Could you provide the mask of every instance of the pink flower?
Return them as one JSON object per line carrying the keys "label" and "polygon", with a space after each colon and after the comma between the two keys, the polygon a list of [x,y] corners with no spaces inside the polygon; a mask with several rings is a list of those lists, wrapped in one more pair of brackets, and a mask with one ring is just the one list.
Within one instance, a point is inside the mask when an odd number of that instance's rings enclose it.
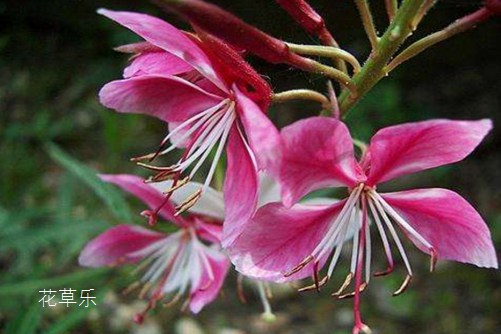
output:
{"label": "pink flower", "polygon": [[[377,191],[377,185],[401,176],[460,161],[473,151],[492,127],[491,120],[467,121],[437,120],[403,124],[382,129],[376,133],[361,160],[357,161],[354,152],[352,139],[346,126],[337,120],[320,116],[300,121],[283,129],[283,159],[280,177],[283,203],[271,203],[261,208],[229,251],[237,270],[248,276],[268,279],[281,282],[313,275],[315,284],[305,289],[318,288],[329,280],[337,263],[345,240],[353,238],[351,262],[348,276],[342,286],[334,295],[343,298],[355,296],[355,333],[366,329],[358,311],[360,294],[369,282],[371,274],[371,226],[377,229],[387,257],[388,267],[384,272],[375,273],[376,277],[393,272],[394,264],[389,236],[393,239],[407,270],[407,275],[402,286],[393,294],[397,295],[405,290],[413,274],[410,263],[395,226],[422,251],[432,256],[431,270],[439,258],[474,264],[481,267],[497,268],[498,264],[488,228],[478,212],[461,196],[449,190],[436,188],[412,190],[382,194]],[[326,187],[347,187],[349,195],[346,199],[329,205],[293,205],[308,193]],[[330,259],[325,279],[318,279],[318,272]],[[355,277],[355,292],[342,293]]]}
{"label": "pink flower", "polygon": [[[225,235],[223,243],[230,244],[238,235],[241,227],[255,213],[258,188],[257,171],[275,166],[271,163],[276,157],[276,147],[279,143],[279,133],[263,112],[269,104],[271,91],[268,85],[242,58],[232,47],[201,31],[196,35],[185,33],[165,22],[147,15],[127,12],[116,12],[102,9],[98,12],[140,35],[146,42],[123,46],[119,50],[134,53],[131,64],[124,70],[124,79],[108,83],[100,90],[100,100],[103,105],[123,113],[141,113],[153,116],[169,123],[170,132],[163,140],[157,152],[139,158],[138,160],[151,159],[180,147],[185,147],[183,156],[174,166],[166,167],[144,166],[157,172],[152,181],[175,179],[173,188],[177,188],[192,179],[204,162],[208,159],[212,150],[216,150],[203,185],[192,194],[177,208],[178,214],[195,203],[208,189],[225,146],[228,162],[224,188],[226,203],[226,221],[234,227],[233,234]],[[187,178],[179,179],[189,168]],[[164,147],[169,139],[173,145]]]}
{"label": "pink flower", "polygon": [[103,180],[115,184],[140,199],[151,208],[155,208],[163,204],[159,213],[163,218],[176,224],[180,229],[176,232],[169,234],[159,232],[133,225],[118,225],[106,231],[88,243],[80,255],[79,262],[82,266],[92,267],[111,266],[135,263],[143,261],[139,268],[146,269],[141,281],[144,286],[140,295],[149,294],[149,303],[147,309],[136,316],[135,321],[141,322],[146,312],[155,306],[158,301],[168,296],[172,298],[171,302],[178,301],[184,294],[188,296],[187,304],[193,313],[197,313],[206,305],[216,298],[229,268],[229,261],[224,253],[220,251],[221,223],[216,214],[211,214],[203,209],[212,204],[200,200],[197,208],[185,218],[174,215],[174,208],[169,202],[165,203],[163,194],[150,185],[145,184],[143,179],[130,175],[101,175]]}

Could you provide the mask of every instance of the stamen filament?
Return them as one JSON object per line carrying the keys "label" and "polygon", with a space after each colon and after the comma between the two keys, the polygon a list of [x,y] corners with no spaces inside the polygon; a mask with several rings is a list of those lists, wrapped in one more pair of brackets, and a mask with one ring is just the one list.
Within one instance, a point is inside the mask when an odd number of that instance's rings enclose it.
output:
{"label": "stamen filament", "polygon": [[383,226],[382,225],[380,218],[371,200],[368,201],[369,207],[371,212],[382,240],[384,248],[388,263],[388,267],[386,271],[382,272],[378,272],[374,273],[374,276],[381,276],[389,274],[393,271],[394,265],[391,249],[390,245]]}
{"label": "stamen filament", "polygon": [[410,275],[412,275],[412,272],[411,267],[404,249],[396,231],[381,205],[379,201],[374,197],[373,196],[373,192],[369,194],[370,198],[372,199],[380,215],[390,231],[391,234],[395,242],[409,274]]}

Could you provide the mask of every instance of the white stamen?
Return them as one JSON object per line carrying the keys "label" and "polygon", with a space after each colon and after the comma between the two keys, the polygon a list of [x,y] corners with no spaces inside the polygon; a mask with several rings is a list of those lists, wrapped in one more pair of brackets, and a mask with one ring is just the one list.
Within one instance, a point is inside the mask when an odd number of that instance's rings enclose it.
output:
{"label": "white stamen", "polygon": [[373,194],[374,192],[370,192],[369,194],[372,200],[376,206],[380,215],[387,226],[395,242],[404,262],[410,276],[412,272],[410,264],[404,249],[396,231],[386,213],[380,203]]}
{"label": "white stamen", "polygon": [[383,226],[382,225],[380,218],[373,204],[371,199],[368,199],[368,203],[374,219],[378,230],[382,240],[384,248],[390,267],[393,267],[393,260],[390,245]]}
{"label": "white stamen", "polygon": [[336,249],[328,268],[327,277],[331,277],[337,263],[339,259],[344,243],[344,239],[345,239],[349,229],[350,224],[352,221],[356,211],[352,210],[349,217],[348,218],[348,222],[344,224],[343,229],[339,236],[340,236],[339,241],[338,239],[339,244],[336,247]]}
{"label": "white stamen", "polygon": [[388,214],[397,221],[398,224],[414,237],[426,248],[431,249],[433,248],[429,242],[425,239],[411,226],[385,201],[383,197],[381,197],[378,193],[374,192],[375,197],[378,199]]}
{"label": "white stamen", "polygon": [[212,142],[217,133],[222,127],[221,120],[228,116],[223,113],[218,113],[207,123],[201,134],[198,135],[195,141],[189,150],[185,160],[180,160],[177,165],[175,169],[178,171],[183,171],[201,155],[204,153],[207,148]]}
{"label": "white stamen", "polygon": [[201,126],[209,118],[214,114],[219,111],[220,108],[226,104],[229,100],[224,100],[218,104],[208,109],[193,116],[179,125],[165,136],[163,140],[162,139],[162,144],[168,140],[175,134],[195,121],[198,120],[198,122],[191,127],[188,131],[183,134],[179,141],[183,141],[187,138]]}
{"label": "white stamen", "polygon": [[[371,270],[371,242],[369,224],[368,218],[369,219],[367,212],[366,214],[365,239],[366,254],[365,261],[365,282],[368,284],[370,280],[371,274],[370,270]],[[366,205],[368,200],[365,195],[361,195],[365,197],[361,200],[364,200]]]}
{"label": "white stamen", "polygon": [[[355,273],[358,261],[358,257],[359,239],[359,233],[358,228],[355,233],[353,242],[352,247],[352,253],[351,260],[350,273]],[[355,213],[357,218],[355,220],[357,223],[357,228],[358,226],[358,222],[361,222],[360,211],[359,209],[358,211],[358,206],[357,204],[357,209]]]}
{"label": "white stamen", "polygon": [[208,174],[204,183],[203,191],[205,191],[209,186],[211,182],[221,155],[226,142],[233,123],[236,117],[235,115],[232,115],[232,119],[227,124],[222,136],[221,137],[219,145],[216,152],[212,163]]}
{"label": "white stamen", "polygon": [[[358,186],[350,195],[340,213],[335,220],[330,226],[329,230],[321,241],[312,252],[312,256],[313,256],[318,260],[324,255],[326,251],[331,250],[331,246],[334,242],[338,233],[339,229],[342,227],[342,223],[345,219],[350,217],[350,214],[354,207],[362,190],[363,186]],[[348,217],[345,216],[348,214]],[[340,241],[343,242],[344,240]]]}
{"label": "white stamen", "polygon": [[[236,116],[232,109],[228,109],[227,112],[229,116],[221,121],[221,127],[218,131],[211,143],[190,173],[190,179],[195,174],[207,158],[215,145],[216,145],[219,140],[220,144],[217,150],[216,156],[215,156],[213,161],[221,156],[223,147],[229,132],[234,121]],[[208,177],[212,178],[212,174],[215,172],[215,167],[212,163],[211,168],[214,166],[214,171],[208,174]],[[205,190],[209,184],[204,184],[204,188]],[[207,177],[205,181],[207,183]]]}

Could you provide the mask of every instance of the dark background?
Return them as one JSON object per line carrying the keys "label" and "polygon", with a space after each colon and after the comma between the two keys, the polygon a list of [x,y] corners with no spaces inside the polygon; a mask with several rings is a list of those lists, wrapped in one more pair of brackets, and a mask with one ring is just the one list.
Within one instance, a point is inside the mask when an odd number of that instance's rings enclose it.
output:
{"label": "dark background", "polygon": [[[261,308],[252,287],[248,287],[248,304],[242,305],[237,301],[234,274],[229,277],[222,297],[193,318],[175,308],[157,310],[141,328],[131,322],[132,315],[144,306],[133,295],[124,296],[119,292],[133,280],[130,267],[120,270],[89,270],[78,267],[76,259],[80,250],[87,241],[110,226],[131,218],[134,223],[144,223],[137,214],[142,206],[129,200],[131,215],[124,209],[110,214],[110,201],[103,201],[112,190],[104,188],[91,177],[95,170],[111,173],[143,173],[127,159],[155,148],[166,129],[158,121],[135,115],[118,115],[99,106],[96,92],[105,83],[119,77],[127,56],[113,52],[111,47],[138,40],[133,34],[95,13],[98,7],[147,12],[164,18],[182,27],[186,26],[145,1],[125,1],[19,0],[0,3],[0,333],[183,333],[306,333],[351,333],[353,302],[332,300],[327,292],[338,287],[344,273],[342,267],[324,294],[298,295],[290,288],[277,288],[272,302],[278,318],[271,326],[259,319]],[[357,107],[347,120],[355,137],[367,140],[378,128],[400,122],[438,118],[470,119],[492,118],[495,129],[469,158],[458,164],[419,174],[387,185],[387,190],[419,187],[446,187],[459,192],[478,209],[490,226],[496,248],[501,250],[501,155],[500,79],[501,73],[500,20],[493,19],[474,30],[440,44],[405,64],[380,83]],[[499,272],[451,262],[440,262],[434,274],[427,272],[428,258],[408,245],[416,275],[410,289],[398,298],[389,296],[404,276],[403,266],[390,278],[374,280],[363,299],[363,317],[376,333],[501,333],[501,281]],[[244,1],[214,1],[264,30],[288,41],[316,43],[270,0]],[[324,17],[339,43],[362,61],[368,55],[368,43],[352,1],[317,0],[311,2]],[[296,88],[313,88],[324,91],[324,83],[320,78],[281,66],[272,66],[251,57],[250,62],[264,75],[268,76],[276,92]],[[482,2],[463,0],[439,0],[412,39],[424,36],[477,9]],[[39,289],[71,288],[78,289],[95,288],[98,306],[89,308],[69,307],[41,308]],[[273,107],[269,114],[280,127],[302,117],[315,115],[319,110],[315,104],[295,103]],[[386,22],[381,1],[372,0],[378,26],[383,32]],[[118,193],[113,192],[121,206],[125,203]]]}

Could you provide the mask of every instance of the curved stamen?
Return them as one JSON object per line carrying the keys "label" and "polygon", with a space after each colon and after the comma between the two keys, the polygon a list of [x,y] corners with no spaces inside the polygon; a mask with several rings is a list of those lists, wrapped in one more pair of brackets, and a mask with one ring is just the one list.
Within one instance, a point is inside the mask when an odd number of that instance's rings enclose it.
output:
{"label": "curved stamen", "polygon": [[336,297],[342,294],[345,289],[349,286],[353,278],[354,274],[350,272],[346,277],[345,280],[339,289],[335,292],[330,295],[332,296],[336,296]]}
{"label": "curved stamen", "polygon": [[[337,299],[343,299],[352,298],[355,296],[356,292],[354,291],[352,292],[337,296]],[[359,293],[361,293],[365,291],[368,285],[368,283],[367,282],[363,282],[358,289]]]}
{"label": "curved stamen", "polygon": [[315,259],[314,258],[311,254],[304,259],[295,267],[288,272],[283,274],[285,276],[283,277],[288,277],[298,272],[302,269],[308,264]]}
{"label": "curved stamen", "polygon": [[329,280],[329,276],[324,276],[322,279],[317,282],[314,283],[314,284],[303,287],[298,289],[298,292],[305,292],[315,290],[319,291],[319,288],[323,287]]}
{"label": "curved stamen", "polygon": [[404,280],[402,284],[399,289],[396,290],[393,294],[393,296],[397,296],[401,294],[406,290],[410,283],[412,279],[412,276],[408,274]]}

